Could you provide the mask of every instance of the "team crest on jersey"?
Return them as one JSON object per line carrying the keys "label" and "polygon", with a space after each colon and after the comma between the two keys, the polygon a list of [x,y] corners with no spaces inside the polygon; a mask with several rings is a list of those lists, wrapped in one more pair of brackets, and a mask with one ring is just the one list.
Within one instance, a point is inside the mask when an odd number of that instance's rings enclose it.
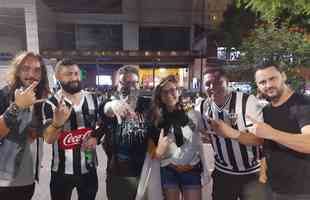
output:
{"label": "team crest on jersey", "polygon": [[60,145],[61,149],[73,149],[81,145],[84,139],[88,137],[91,134],[92,130],[93,129],[87,128],[80,128],[75,130],[69,131],[64,131],[60,133],[58,141]]}

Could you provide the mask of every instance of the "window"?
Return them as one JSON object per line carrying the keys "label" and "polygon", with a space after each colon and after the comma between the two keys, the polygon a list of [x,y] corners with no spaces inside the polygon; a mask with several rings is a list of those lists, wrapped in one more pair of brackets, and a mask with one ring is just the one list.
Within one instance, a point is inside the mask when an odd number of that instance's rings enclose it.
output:
{"label": "window", "polygon": [[108,75],[97,75],[96,78],[96,85],[99,86],[112,86],[112,76]]}

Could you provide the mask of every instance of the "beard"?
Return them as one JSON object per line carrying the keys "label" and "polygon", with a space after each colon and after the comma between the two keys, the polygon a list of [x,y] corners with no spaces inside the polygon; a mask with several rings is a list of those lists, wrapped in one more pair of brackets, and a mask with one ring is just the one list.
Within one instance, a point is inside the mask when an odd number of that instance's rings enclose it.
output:
{"label": "beard", "polygon": [[268,91],[267,91],[265,97],[266,95],[266,100],[270,102],[272,101],[273,102],[277,102],[280,98],[284,92],[284,86],[282,86],[278,88],[272,88],[268,89],[268,90],[272,89],[275,90],[275,94],[273,95],[268,95]]}
{"label": "beard", "polygon": [[74,94],[81,91],[82,89],[82,85],[80,81],[75,81],[65,82],[67,83],[60,81],[61,86],[64,91],[70,94]]}
{"label": "beard", "polygon": [[121,87],[119,93],[120,91],[120,95],[122,98],[133,97],[137,97],[139,93],[138,89],[133,87]]}

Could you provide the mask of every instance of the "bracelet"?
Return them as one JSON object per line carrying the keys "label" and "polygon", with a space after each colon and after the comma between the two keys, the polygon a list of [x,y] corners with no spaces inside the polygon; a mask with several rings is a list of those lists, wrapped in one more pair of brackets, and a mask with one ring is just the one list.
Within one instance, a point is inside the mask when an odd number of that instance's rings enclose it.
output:
{"label": "bracelet", "polygon": [[8,109],[11,114],[15,116],[17,116],[20,112],[20,108],[16,103],[12,103],[9,107]]}
{"label": "bracelet", "polygon": [[50,124],[53,128],[58,129],[62,128],[64,125],[58,126],[57,126],[53,123]]}

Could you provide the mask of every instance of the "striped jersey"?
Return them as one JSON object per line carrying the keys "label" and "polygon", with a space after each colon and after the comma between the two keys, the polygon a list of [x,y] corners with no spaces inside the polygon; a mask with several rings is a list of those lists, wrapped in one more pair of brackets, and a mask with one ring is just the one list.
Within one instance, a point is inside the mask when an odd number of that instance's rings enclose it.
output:
{"label": "striped jersey", "polygon": [[[262,154],[262,149],[261,145],[244,145],[238,142],[238,140],[226,138],[216,134],[212,134],[212,130],[210,130],[211,134],[210,133],[211,144],[215,153],[215,167],[216,169],[225,173],[237,175],[243,175],[255,173],[260,170],[260,161]],[[251,116],[257,120],[262,122],[262,107],[254,96],[239,92],[231,92],[230,96],[226,100],[225,104],[220,107],[216,105],[213,101],[207,99],[200,102],[196,109],[199,109],[203,116],[204,122],[209,118],[216,119],[220,119],[229,124],[234,128],[241,131],[245,131],[253,125],[246,116]]]}
{"label": "striped jersey", "polygon": [[[58,173],[63,174],[71,174],[78,175],[87,173],[91,170],[95,168],[97,164],[97,157],[95,149],[89,153],[91,153],[92,163],[87,162],[87,156],[83,148],[80,147],[84,139],[89,136],[92,131],[96,129],[97,120],[99,119],[97,109],[98,106],[96,97],[84,91],[81,91],[82,95],[81,101],[79,105],[73,105],[71,113],[67,121],[64,126],[59,133],[58,139],[53,144],[51,170]],[[53,111],[56,107],[60,98],[59,92],[57,94],[49,98],[44,104],[42,109],[43,115],[43,122],[46,123],[50,122],[53,118]],[[71,106],[73,104],[69,100],[65,98],[64,101],[67,106]]]}

